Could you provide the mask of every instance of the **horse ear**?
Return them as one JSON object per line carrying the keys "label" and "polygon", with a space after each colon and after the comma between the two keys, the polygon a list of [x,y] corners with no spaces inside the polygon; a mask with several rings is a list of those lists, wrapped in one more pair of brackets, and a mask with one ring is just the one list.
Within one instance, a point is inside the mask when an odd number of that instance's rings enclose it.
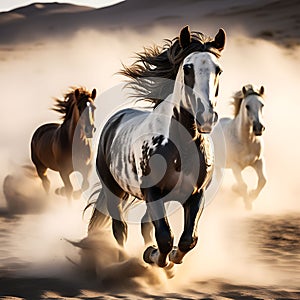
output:
{"label": "horse ear", "polygon": [[182,49],[185,49],[191,42],[191,34],[189,26],[188,25],[186,26],[185,27],[181,29],[179,37],[179,42]]}
{"label": "horse ear", "polygon": [[75,98],[78,100],[80,93],[79,89],[76,89],[75,92]]}
{"label": "horse ear", "polygon": [[262,95],[264,94],[264,86],[261,86],[259,91],[261,96]]}
{"label": "horse ear", "polygon": [[96,97],[96,90],[95,87],[92,91],[91,99],[92,97],[93,101]]}
{"label": "horse ear", "polygon": [[218,32],[214,39],[213,43],[212,41],[213,47],[214,47],[218,50],[221,51],[223,50],[225,45],[226,35],[225,31],[221,28]]}
{"label": "horse ear", "polygon": [[245,96],[245,95],[247,91],[245,86],[242,87],[242,92],[244,96]]}

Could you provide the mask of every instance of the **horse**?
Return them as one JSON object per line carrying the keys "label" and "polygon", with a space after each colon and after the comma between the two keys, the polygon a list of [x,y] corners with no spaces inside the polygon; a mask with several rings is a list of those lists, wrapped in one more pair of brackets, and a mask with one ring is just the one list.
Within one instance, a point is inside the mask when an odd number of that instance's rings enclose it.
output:
{"label": "horse", "polygon": [[[96,97],[96,88],[90,92],[84,88],[73,88],[65,94],[63,100],[55,99],[56,103],[53,110],[62,114],[62,123],[48,123],[41,126],[34,132],[31,141],[31,158],[38,175],[42,181],[43,188],[49,194],[50,182],[47,175],[47,168],[58,171],[63,181],[64,186],[55,190],[56,194],[63,195],[70,199],[72,195],[76,198],[89,187],[88,177],[90,173],[92,164],[92,151],[91,140],[95,131],[94,120],[94,114],[95,106],[94,101]],[[73,188],[69,176],[74,170],[73,162],[76,162],[76,167],[83,177],[82,185],[80,190],[73,192]]]}
{"label": "horse", "polygon": [[[227,154],[226,161],[226,167],[232,169],[234,175],[238,185],[233,185],[233,190],[243,197],[246,209],[252,209],[252,201],[257,198],[259,194],[267,182],[265,172],[265,163],[263,155],[263,144],[262,135],[265,129],[262,118],[262,111],[264,104],[264,87],[257,88],[250,84],[242,86],[242,90],[237,91],[233,96],[234,116],[233,118],[221,118],[220,123],[222,127],[225,138]],[[244,180],[241,173],[241,171],[249,166],[253,167],[257,174],[258,178],[257,187],[249,192],[247,185]]]}
{"label": "horse", "polygon": [[[222,71],[218,58],[224,48],[226,35],[224,30],[220,29],[214,38],[210,38],[199,32],[191,32],[187,25],[180,32],[179,37],[167,41],[164,47],[145,48],[145,52],[138,54],[138,59],[133,65],[123,68],[122,73],[131,79],[128,83],[136,97],[150,101],[150,109],[133,107],[122,109],[113,114],[104,126],[100,137],[96,161],[96,166],[101,184],[101,188],[89,224],[88,235],[96,234],[107,221],[111,221],[113,234],[119,245],[124,247],[127,237],[128,228],[125,218],[124,204],[130,195],[137,201],[143,201],[147,208],[141,223],[141,232],[147,247],[143,254],[143,258],[146,263],[156,265],[166,270],[182,262],[184,256],[197,245],[197,227],[204,205],[204,192],[211,179],[214,165],[212,145],[209,136],[218,118],[215,108],[219,85],[219,77]],[[177,247],[173,247],[173,234],[169,225],[165,205],[168,201],[179,201],[184,209],[184,229]],[[154,227],[157,246],[153,246],[152,228]]]}

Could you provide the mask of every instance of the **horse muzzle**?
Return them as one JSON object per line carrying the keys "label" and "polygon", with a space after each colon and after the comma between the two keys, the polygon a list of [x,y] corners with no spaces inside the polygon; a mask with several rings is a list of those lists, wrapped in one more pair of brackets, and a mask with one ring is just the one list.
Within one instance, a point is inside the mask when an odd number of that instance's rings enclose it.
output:
{"label": "horse muzzle", "polygon": [[263,124],[254,122],[253,125],[253,131],[256,137],[257,136],[261,136],[262,134],[265,130],[265,126]]}
{"label": "horse muzzle", "polygon": [[212,131],[215,124],[217,123],[218,119],[218,114],[215,112],[211,113],[208,118],[204,118],[202,114],[198,115],[196,120],[197,126],[198,131],[203,134],[208,134]]}

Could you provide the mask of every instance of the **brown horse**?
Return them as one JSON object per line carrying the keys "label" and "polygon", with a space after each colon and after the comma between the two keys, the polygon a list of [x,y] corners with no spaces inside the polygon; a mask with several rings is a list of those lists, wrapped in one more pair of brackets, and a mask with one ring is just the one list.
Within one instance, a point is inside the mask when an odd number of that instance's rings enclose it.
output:
{"label": "brown horse", "polygon": [[91,139],[95,130],[94,123],[94,108],[95,110],[94,100],[96,96],[96,88],[91,93],[83,88],[73,89],[64,95],[64,100],[55,99],[56,104],[53,110],[63,114],[62,120],[62,124],[54,123],[45,124],[39,127],[34,133],[31,142],[31,158],[36,168],[39,177],[41,178],[44,189],[48,194],[50,186],[50,182],[47,176],[47,169],[49,168],[59,172],[64,184],[64,187],[56,189],[56,194],[65,195],[69,200],[73,193],[73,188],[69,176],[74,171],[73,162],[76,162],[76,170],[82,174],[83,180],[81,190],[74,192],[76,197],[89,187],[88,177],[91,169],[92,156]]}

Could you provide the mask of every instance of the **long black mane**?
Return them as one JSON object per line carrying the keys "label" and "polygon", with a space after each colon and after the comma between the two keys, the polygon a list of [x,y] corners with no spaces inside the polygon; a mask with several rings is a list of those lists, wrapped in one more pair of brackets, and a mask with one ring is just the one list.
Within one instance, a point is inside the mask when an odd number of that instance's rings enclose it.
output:
{"label": "long black mane", "polygon": [[138,100],[145,100],[151,102],[155,107],[168,96],[173,90],[176,77],[179,67],[185,57],[192,53],[197,51],[202,52],[210,52],[219,58],[221,54],[219,50],[214,47],[212,38],[201,33],[193,31],[191,34],[191,41],[189,45],[183,49],[180,44],[179,37],[177,37],[172,40],[165,40],[165,43],[162,47],[155,45],[153,47],[145,48],[143,52],[137,54],[137,59],[130,67],[124,66],[120,73],[130,78],[126,86],[134,90],[132,95]]}

